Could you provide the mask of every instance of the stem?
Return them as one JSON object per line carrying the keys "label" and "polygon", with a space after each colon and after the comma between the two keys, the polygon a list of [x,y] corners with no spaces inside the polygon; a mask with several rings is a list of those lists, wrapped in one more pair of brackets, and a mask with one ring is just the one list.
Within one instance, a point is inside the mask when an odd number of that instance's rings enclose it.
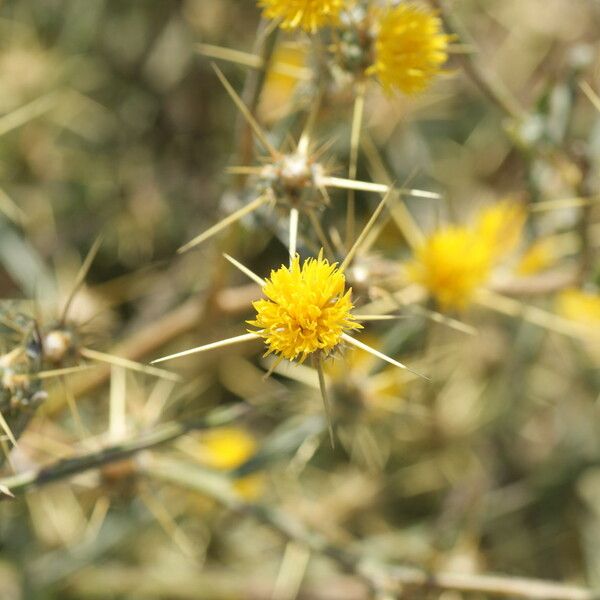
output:
{"label": "stem", "polygon": [[197,465],[185,463],[162,456],[153,456],[140,467],[146,475],[211,497],[225,507],[238,513],[251,516],[269,526],[284,538],[304,546],[313,552],[329,557],[344,570],[353,573],[374,591],[385,591],[394,596],[411,597],[408,588],[414,588],[423,592],[445,590],[494,596],[540,600],[598,600],[599,594],[594,590],[535,579],[496,575],[433,573],[422,568],[387,564],[382,561],[334,545],[321,534],[307,528],[304,523],[273,506],[243,501],[235,491],[229,478],[225,475],[208,471]]}
{"label": "stem", "polygon": [[[117,444],[86,454],[60,460],[38,470],[26,471],[0,480],[0,487],[4,486],[14,494],[21,494],[29,489],[62,479],[111,463],[117,462],[127,458],[141,451],[155,447],[174,440],[192,431],[218,426],[228,423],[238,418],[247,412],[247,407],[238,404],[227,408],[216,410],[200,421],[192,422],[175,422],[164,424],[153,431],[142,433],[135,437]],[[0,501],[6,497],[0,495]]]}
{"label": "stem", "polygon": [[[139,360],[195,328],[204,318],[209,307],[204,297],[193,297],[158,320],[150,323],[127,339],[111,348],[109,353],[133,360]],[[257,285],[252,284],[220,290],[212,299],[212,306],[220,315],[235,314],[246,310],[257,297]],[[102,365],[91,372],[87,372],[80,376],[73,376],[69,383],[74,396],[78,397],[92,392],[106,383],[110,376],[110,365]],[[51,394],[42,409],[48,414],[52,414],[62,409],[65,403],[64,394]]]}
{"label": "stem", "polygon": [[[364,114],[365,96],[366,87],[364,81],[359,83],[354,105],[351,130],[349,166],[348,178],[352,180],[356,179],[357,171],[358,153]],[[348,193],[348,199],[346,219],[346,244],[349,245],[354,238],[355,218],[355,192],[351,188]]]}
{"label": "stem", "polygon": [[295,256],[297,249],[298,223],[299,217],[299,212],[297,208],[293,207],[290,209],[289,224],[289,248],[290,266]]}
{"label": "stem", "polygon": [[[476,59],[473,53],[457,55],[462,64],[465,71],[484,94],[508,116],[518,122],[523,122],[528,116],[525,110],[508,90],[496,79],[492,79]],[[577,227],[581,245],[580,259],[578,279],[580,284],[585,280],[593,262],[593,257],[591,251],[589,220],[591,211],[590,207],[584,207],[581,212]],[[573,152],[559,144],[553,144],[551,150],[561,154],[570,162],[578,166],[581,171],[581,180],[576,186],[576,192],[578,197],[596,196],[593,191],[589,190],[588,181],[589,166],[580,164]],[[445,0],[429,0],[433,7],[437,9],[447,31],[457,36],[462,43],[473,46],[472,42],[445,6]],[[527,158],[527,153],[538,158],[547,160],[547,151],[537,145],[529,145],[525,148],[520,148]]]}
{"label": "stem", "polygon": [[[486,96],[508,116],[518,121],[522,120],[528,115],[513,95],[498,79],[491,78],[488,73],[476,59],[474,52],[465,54],[458,54],[457,58],[461,63],[465,71],[477,85]],[[456,36],[462,44],[466,44],[470,47],[474,47],[474,43],[446,7],[444,0],[429,0],[434,8],[438,11],[447,32]]]}
{"label": "stem", "polygon": [[[255,46],[252,52],[259,57],[261,66],[250,71],[247,76],[241,96],[243,102],[252,114],[256,113],[262,91],[275,47],[279,28],[273,26],[269,21],[262,19],[258,28]],[[252,128],[240,114],[236,128],[236,147],[239,148],[237,164],[246,165],[252,163],[254,152],[253,135]],[[246,177],[242,175],[237,178],[237,188],[241,189],[245,186]]]}
{"label": "stem", "polygon": [[327,387],[323,366],[322,356],[316,353],[313,357],[313,363],[318,373],[319,385],[323,401],[327,421],[330,440],[333,449],[335,445],[331,411]]}

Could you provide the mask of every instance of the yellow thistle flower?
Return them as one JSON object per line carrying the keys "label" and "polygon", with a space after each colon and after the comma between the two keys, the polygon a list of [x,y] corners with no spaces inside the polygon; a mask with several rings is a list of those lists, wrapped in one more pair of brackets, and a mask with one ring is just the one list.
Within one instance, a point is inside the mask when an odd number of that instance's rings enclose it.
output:
{"label": "yellow thistle flower", "polygon": [[[291,361],[297,359],[302,363],[311,354],[313,358],[326,411],[330,436],[333,446],[333,431],[322,359],[330,354],[343,341],[401,369],[409,369],[404,364],[348,335],[347,331],[363,328],[357,321],[379,320],[383,315],[352,315],[351,289],[346,290],[344,268],[349,262],[369,229],[368,224],[359,237],[340,267],[324,259],[322,249],[317,259],[309,258],[301,264],[299,256],[295,255],[289,267],[284,266],[272,271],[269,279],[265,280],[231,257],[225,255],[230,262],[263,288],[266,297],[253,303],[256,313],[256,319],[247,323],[260,329],[247,333],[193,348],[154,360],[153,364],[197,353],[247,342],[262,338],[267,346],[266,356],[273,353],[279,355],[270,372],[285,358]],[[369,223],[374,223],[373,217]]]}
{"label": "yellow thistle flower", "polygon": [[582,291],[578,289],[572,288],[564,291],[557,297],[557,312],[562,316],[568,319],[587,325],[600,325],[600,294],[596,293]]}
{"label": "yellow thistle flower", "polygon": [[485,283],[491,271],[493,254],[481,236],[465,227],[449,226],[432,234],[421,247],[416,250],[415,258],[408,266],[408,274],[411,280],[423,286],[436,300],[443,309],[463,309],[469,304],[478,287]]}
{"label": "yellow thistle flower", "polygon": [[526,218],[526,212],[520,204],[510,201],[502,201],[484,208],[479,215],[475,225],[476,232],[488,246],[494,259],[499,259],[513,251],[519,243]]}
{"label": "yellow thistle flower", "polygon": [[255,333],[264,339],[268,349],[267,354],[275,353],[289,360],[299,358],[301,363],[310,355],[318,351],[328,354],[338,345],[345,331],[361,328],[352,313],[351,289],[345,290],[345,277],[342,270],[338,269],[336,263],[330,264],[320,253],[317,259],[306,259],[301,267],[299,256],[295,256],[290,267],[282,266],[278,270],[273,270],[263,289],[266,298],[252,303],[257,312],[256,319],[247,323],[260,329]]}
{"label": "yellow thistle flower", "polygon": [[396,88],[406,94],[413,94],[423,91],[434,77],[441,72],[441,68],[447,59],[447,48],[451,37],[443,33],[441,19],[432,11],[422,4],[402,2],[397,6],[383,12],[379,18],[374,45],[374,61],[371,67],[367,70],[368,74],[376,75],[387,94]]}
{"label": "yellow thistle flower", "polygon": [[[201,463],[213,469],[220,471],[229,471],[240,466],[255,455],[258,447],[255,437],[246,430],[239,427],[221,427],[203,432],[198,442],[196,454]],[[259,472],[235,480],[234,485],[237,492],[244,498],[248,500],[253,499],[259,496],[264,486],[264,474]]]}
{"label": "yellow thistle flower", "polygon": [[199,442],[199,456],[203,463],[212,468],[219,470],[230,470],[239,466],[255,454],[257,447],[256,439],[247,431],[238,427],[219,427],[202,433]]}
{"label": "yellow thistle flower", "polygon": [[259,0],[258,5],[263,8],[263,17],[270,19],[280,19],[282,29],[302,29],[313,34],[318,28],[331,25],[336,25],[339,21],[339,16],[344,4],[344,0]]}

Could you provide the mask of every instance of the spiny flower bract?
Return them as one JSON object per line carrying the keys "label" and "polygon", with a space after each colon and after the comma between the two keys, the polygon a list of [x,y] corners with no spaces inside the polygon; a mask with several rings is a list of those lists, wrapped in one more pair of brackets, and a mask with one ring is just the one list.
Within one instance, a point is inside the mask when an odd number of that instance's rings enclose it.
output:
{"label": "spiny flower bract", "polygon": [[492,252],[481,236],[465,227],[457,226],[449,226],[435,232],[416,250],[414,259],[408,266],[408,273],[410,278],[424,287],[433,296],[442,308],[451,309],[463,309],[469,304],[478,287],[484,283],[488,277],[492,266]]}
{"label": "spiny flower bract", "polygon": [[278,270],[273,270],[263,289],[266,298],[252,303],[258,315],[249,324],[258,328],[257,334],[264,339],[268,349],[267,354],[275,353],[289,360],[299,359],[301,363],[310,355],[318,351],[328,354],[339,344],[343,333],[348,330],[361,328],[352,314],[351,289],[345,290],[345,276],[336,263],[330,264],[320,253],[318,258],[308,258],[301,266],[299,257],[295,256],[289,268],[282,265]]}
{"label": "spiny flower bract", "polygon": [[263,17],[271,19],[281,19],[280,26],[285,29],[302,29],[313,34],[318,28],[338,24],[339,16],[344,4],[344,0],[259,0],[258,5],[263,8]]}
{"label": "spiny flower bract", "polygon": [[366,73],[376,75],[387,94],[396,89],[406,94],[414,94],[423,91],[440,71],[447,58],[447,49],[450,37],[443,32],[440,18],[428,8],[420,4],[402,2],[397,6],[382,12],[379,17],[374,46],[374,62]]}

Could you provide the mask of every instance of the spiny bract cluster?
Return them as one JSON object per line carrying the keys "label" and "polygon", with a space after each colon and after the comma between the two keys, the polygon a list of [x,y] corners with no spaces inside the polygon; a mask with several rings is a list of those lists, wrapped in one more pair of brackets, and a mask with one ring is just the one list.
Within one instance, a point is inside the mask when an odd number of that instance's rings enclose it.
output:
{"label": "spiny bract cluster", "polygon": [[328,354],[338,345],[345,330],[361,328],[352,313],[351,289],[345,290],[345,276],[336,263],[331,264],[320,254],[317,259],[307,259],[301,266],[298,255],[293,259],[290,267],[282,266],[272,272],[264,287],[264,293],[267,298],[256,301],[253,305],[257,312],[256,319],[248,323],[260,329],[256,333],[264,339],[268,349],[267,354],[275,353],[289,360],[299,359],[301,363],[311,354],[318,351]]}

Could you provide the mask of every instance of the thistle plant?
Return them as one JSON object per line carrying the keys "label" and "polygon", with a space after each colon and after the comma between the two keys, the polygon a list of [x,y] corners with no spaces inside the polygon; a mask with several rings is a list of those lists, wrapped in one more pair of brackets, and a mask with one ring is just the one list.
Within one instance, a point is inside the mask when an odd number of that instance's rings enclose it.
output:
{"label": "thistle plant", "polygon": [[518,0],[460,3],[443,0],[191,0],[181,3],[93,3],[17,1],[0,6],[0,295],[0,593],[1,597],[246,598],[539,598],[590,600],[598,597],[598,417],[600,346],[598,157],[597,10],[587,1],[556,0],[540,11]]}

